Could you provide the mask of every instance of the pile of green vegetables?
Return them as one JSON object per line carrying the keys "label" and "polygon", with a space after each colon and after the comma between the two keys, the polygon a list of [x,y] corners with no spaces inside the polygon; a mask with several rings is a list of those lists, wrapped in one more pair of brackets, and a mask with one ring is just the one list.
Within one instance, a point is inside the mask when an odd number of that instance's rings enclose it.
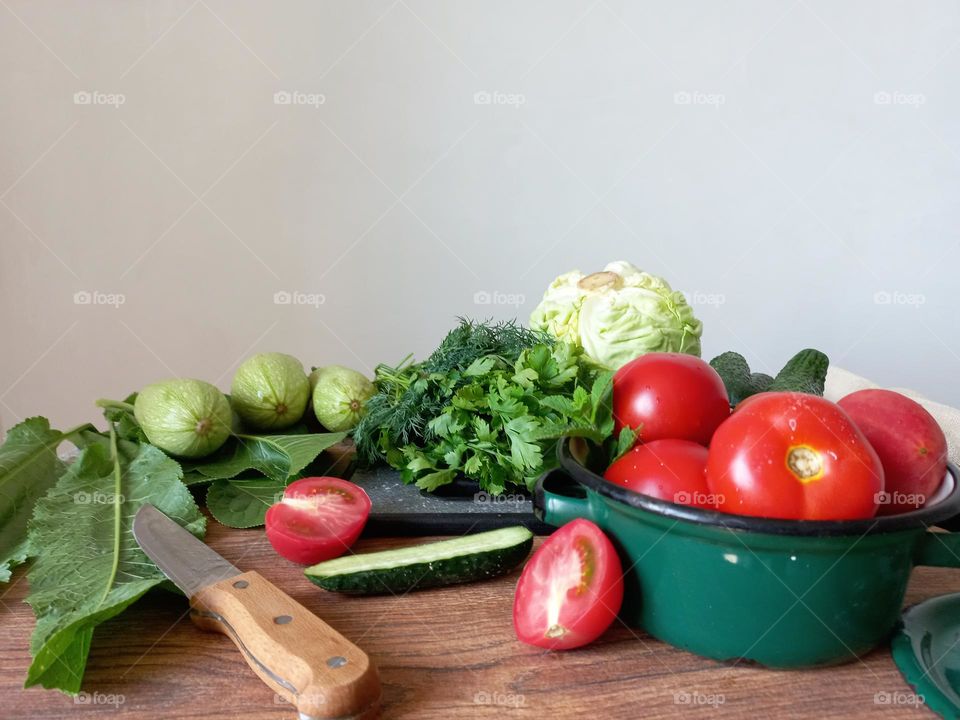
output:
{"label": "pile of green vegetables", "polygon": [[[653,351],[699,354],[702,327],[684,298],[661,279],[620,261],[595,274],[565,273],[552,282],[526,328],[512,322],[496,323],[462,320],[425,361],[377,366],[374,382],[340,365],[316,369],[308,376],[296,358],[274,352],[254,356],[238,367],[229,396],[202,380],[176,379],[150,385],[122,400],[99,400],[107,424],[103,432],[90,424],[59,432],[43,417],[33,417],[12,428],[0,450],[0,582],[9,581],[12,567],[30,560],[28,601],[37,617],[26,683],[76,693],[80,687],[94,629],[165,580],[139,548],[131,532],[131,520],[143,503],[151,503],[199,537],[205,533],[205,520],[194,498],[201,497],[214,519],[237,529],[263,525],[265,513],[293,479],[330,472],[331,462],[321,454],[352,434],[361,464],[385,462],[399,470],[402,480],[432,492],[464,476],[489,494],[530,490],[540,474],[556,465],[556,443],[564,436],[582,436],[601,446],[611,462],[633,446],[637,434],[628,427],[615,436],[611,401],[614,371],[635,357]],[[795,357],[776,378],[751,372],[742,356],[728,352],[711,362],[723,379],[732,402],[765,389],[791,389],[822,394],[827,359],[810,349]],[[57,454],[63,444],[73,444],[78,455],[68,464]],[[790,386],[797,377],[807,378],[803,387]]]}
{"label": "pile of green vegetables", "polygon": [[[30,560],[28,601],[37,617],[26,686],[39,685],[72,693],[79,691],[95,626],[116,615],[165,578],[140,549],[132,535],[131,520],[143,503],[150,503],[201,538],[207,523],[194,497],[202,493],[213,517],[234,528],[263,525],[265,512],[292,480],[308,474],[326,474],[331,462],[320,454],[346,437],[374,386],[357,372],[336,366],[316,370],[309,379],[299,361],[287,355],[268,353],[252,357],[238,368],[229,397],[203,381],[178,379],[153,384],[121,401],[99,401],[108,425],[103,433],[89,423],[66,431],[53,430],[45,417],[29,418],[12,428],[0,450],[0,582],[10,581],[12,567]],[[61,459],[57,451],[71,443],[78,453],[70,464]]]}
{"label": "pile of green vegetables", "polygon": [[[512,486],[531,489],[538,476],[556,463],[555,445],[563,435],[581,435],[602,444],[610,438],[614,425],[611,408],[612,374],[583,361],[582,351],[545,333],[531,331],[513,323],[487,324],[463,320],[427,359],[417,364],[406,362],[397,367],[381,365],[376,368],[377,393],[367,402],[366,412],[353,433],[361,461],[371,463],[383,460],[401,471],[401,478],[431,492],[462,475],[478,482],[480,489],[494,495]],[[633,444],[634,436],[628,429],[621,441],[625,448]],[[610,450],[616,455],[619,442]]]}

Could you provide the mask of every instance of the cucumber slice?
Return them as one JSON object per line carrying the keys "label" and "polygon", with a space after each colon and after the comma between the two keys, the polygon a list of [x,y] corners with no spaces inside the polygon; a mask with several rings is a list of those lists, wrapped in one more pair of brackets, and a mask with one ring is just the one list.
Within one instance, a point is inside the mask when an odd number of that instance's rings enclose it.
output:
{"label": "cucumber slice", "polygon": [[533,535],[526,527],[516,526],[436,542],[372,553],[345,556],[320,563],[306,569],[305,574],[310,581],[327,590],[356,595],[403,593],[416,589],[423,589],[490,578],[509,572],[525,559],[532,547]]}

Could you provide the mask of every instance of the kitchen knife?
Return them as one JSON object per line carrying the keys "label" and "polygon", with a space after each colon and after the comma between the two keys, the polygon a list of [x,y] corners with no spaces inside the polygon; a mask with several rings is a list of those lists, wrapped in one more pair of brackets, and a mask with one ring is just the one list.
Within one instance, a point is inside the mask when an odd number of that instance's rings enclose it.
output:
{"label": "kitchen knife", "polygon": [[368,656],[312,613],[255,572],[242,572],[152,505],[144,503],[133,520],[133,533],[140,547],[168,578],[186,594],[190,602],[192,619],[201,628],[225,634],[233,640],[254,672],[281,697],[296,706],[302,720],[338,718],[372,718],[377,714],[381,691],[377,670]]}

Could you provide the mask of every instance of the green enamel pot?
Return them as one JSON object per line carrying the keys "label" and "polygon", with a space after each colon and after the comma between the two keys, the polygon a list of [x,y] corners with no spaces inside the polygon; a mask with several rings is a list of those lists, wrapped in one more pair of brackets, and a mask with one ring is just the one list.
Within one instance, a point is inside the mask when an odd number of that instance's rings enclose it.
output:
{"label": "green enamel pot", "polygon": [[603,529],[618,549],[625,572],[625,595],[620,615],[623,621],[675,646],[709,658],[781,668],[809,667],[850,662],[888,640],[897,623],[911,570],[916,565],[960,567],[960,534],[930,530],[960,514],[960,486],[956,467],[950,466],[938,493],[922,509],[898,515],[847,521],[792,521],[740,516],[671,503],[630,491],[601,477],[602,466],[592,461],[598,451],[577,438],[565,438],[558,446],[560,467],[539,478],[533,499],[537,517],[556,527],[576,518],[587,518]]}

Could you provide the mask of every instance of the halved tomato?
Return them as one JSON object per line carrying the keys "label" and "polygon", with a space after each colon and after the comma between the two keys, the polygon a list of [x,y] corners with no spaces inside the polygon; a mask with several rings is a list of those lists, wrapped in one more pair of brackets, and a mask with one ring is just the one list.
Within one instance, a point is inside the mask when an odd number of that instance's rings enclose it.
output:
{"label": "halved tomato", "polygon": [[614,547],[598,526],[588,520],[575,519],[554,532],[535,553],[524,568],[517,585],[513,613],[514,626],[518,639],[529,644],[549,649],[569,649],[579,647],[596,639],[612,624],[622,604],[623,594],[622,567]]}
{"label": "halved tomato", "polygon": [[273,548],[284,558],[302,564],[312,564],[337,557],[345,553],[361,534],[370,512],[371,502],[365,491],[356,484],[334,477],[310,477],[295,481],[286,487],[282,500],[269,508],[266,513],[266,535]]}

